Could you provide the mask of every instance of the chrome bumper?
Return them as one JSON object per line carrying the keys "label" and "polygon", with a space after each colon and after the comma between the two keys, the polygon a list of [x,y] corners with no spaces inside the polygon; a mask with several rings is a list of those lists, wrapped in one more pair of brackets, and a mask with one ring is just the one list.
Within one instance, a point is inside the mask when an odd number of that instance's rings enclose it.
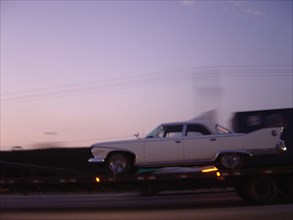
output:
{"label": "chrome bumper", "polygon": [[284,141],[283,140],[279,140],[276,146],[276,147],[279,153],[280,152],[281,153],[286,151],[287,149]]}

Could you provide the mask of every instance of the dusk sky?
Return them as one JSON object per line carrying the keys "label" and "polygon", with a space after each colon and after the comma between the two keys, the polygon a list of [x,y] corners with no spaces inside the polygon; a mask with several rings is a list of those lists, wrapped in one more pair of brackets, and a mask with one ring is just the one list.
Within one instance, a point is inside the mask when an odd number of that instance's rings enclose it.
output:
{"label": "dusk sky", "polygon": [[187,120],[213,109],[217,109],[218,122],[227,127],[231,127],[230,122],[233,112],[242,111],[293,107],[292,48],[292,1],[119,1],[8,1],[1,1],[1,150],[8,150],[15,146],[21,146],[26,149],[50,146],[89,146],[98,141],[134,138],[133,134],[139,132],[142,137],[160,123]]}

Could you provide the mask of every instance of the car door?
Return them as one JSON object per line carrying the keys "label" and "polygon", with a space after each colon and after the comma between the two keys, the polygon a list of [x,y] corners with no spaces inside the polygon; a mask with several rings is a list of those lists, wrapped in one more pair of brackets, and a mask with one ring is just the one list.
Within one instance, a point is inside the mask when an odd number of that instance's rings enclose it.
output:
{"label": "car door", "polygon": [[203,125],[191,124],[192,125],[187,125],[187,126],[184,139],[184,159],[189,162],[193,161],[198,162],[213,161],[216,155],[219,151],[221,146],[219,141],[216,135],[212,134],[209,130],[204,127]]}
{"label": "car door", "polygon": [[144,149],[145,161],[150,164],[154,163],[155,164],[167,163],[172,164],[172,163],[176,164],[176,162],[183,160],[183,125],[164,125],[161,132],[156,138],[150,138],[145,140]]}

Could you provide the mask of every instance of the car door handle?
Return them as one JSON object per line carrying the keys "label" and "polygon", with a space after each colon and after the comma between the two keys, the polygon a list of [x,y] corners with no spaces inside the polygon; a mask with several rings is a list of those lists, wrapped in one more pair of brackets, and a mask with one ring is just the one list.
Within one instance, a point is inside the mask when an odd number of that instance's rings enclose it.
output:
{"label": "car door handle", "polygon": [[180,142],[182,141],[179,140],[175,141],[175,143],[182,143]]}
{"label": "car door handle", "polygon": [[210,141],[216,141],[216,138],[211,138]]}

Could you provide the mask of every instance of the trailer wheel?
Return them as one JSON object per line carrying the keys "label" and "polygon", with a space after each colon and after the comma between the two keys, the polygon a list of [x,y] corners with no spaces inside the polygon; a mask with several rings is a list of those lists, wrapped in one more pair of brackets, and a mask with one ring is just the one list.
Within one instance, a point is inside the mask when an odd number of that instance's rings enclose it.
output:
{"label": "trailer wheel", "polygon": [[132,167],[130,157],[124,153],[120,153],[114,153],[109,156],[107,160],[107,165],[111,173],[118,175],[119,174],[128,174],[130,171]]}
{"label": "trailer wheel", "polygon": [[292,176],[287,180],[286,185],[286,192],[291,199],[293,200],[293,176]]}
{"label": "trailer wheel", "polygon": [[220,155],[219,156],[216,163],[218,168],[223,169],[232,169],[237,168],[241,166],[243,161],[243,156],[237,153],[224,153]]}
{"label": "trailer wheel", "polygon": [[246,185],[245,196],[247,196],[247,198],[253,202],[260,204],[268,204],[272,202],[276,199],[278,192],[277,186],[275,182],[271,177],[267,176],[262,176],[258,177],[254,177],[249,180],[248,181]]}
{"label": "trailer wheel", "polygon": [[249,200],[248,196],[247,195],[246,188],[246,184],[245,182],[241,184],[235,188],[235,190],[238,196],[245,200]]}

